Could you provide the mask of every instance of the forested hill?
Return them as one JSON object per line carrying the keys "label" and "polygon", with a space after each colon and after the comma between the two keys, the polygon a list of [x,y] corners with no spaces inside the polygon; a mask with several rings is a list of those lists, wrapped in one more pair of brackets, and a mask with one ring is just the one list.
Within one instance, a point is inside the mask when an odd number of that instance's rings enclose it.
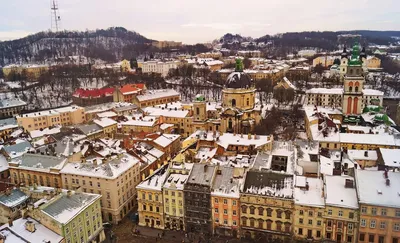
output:
{"label": "forested hill", "polygon": [[75,31],[51,32],[41,32],[19,39],[10,41],[0,42],[0,67],[12,63],[27,63],[34,62],[39,63],[48,60],[53,60],[60,57],[73,56],[85,56],[91,58],[100,59],[111,62],[134,56],[150,47],[151,40],[135,32],[127,30],[121,27],[115,27],[107,29],[101,29],[94,31]]}
{"label": "forested hill", "polygon": [[291,32],[274,35],[266,35],[256,39],[257,43],[258,42],[274,41],[275,45],[291,47],[313,47],[330,50],[337,48],[337,44],[352,44],[348,43],[352,38],[338,38],[338,36],[343,35],[361,35],[361,43],[364,44],[369,43],[367,44],[388,45],[398,42],[399,40],[393,37],[400,37],[400,31],[384,31],[362,30],[355,30],[353,31],[335,31],[337,32],[328,31],[318,32],[320,31],[300,32]]}

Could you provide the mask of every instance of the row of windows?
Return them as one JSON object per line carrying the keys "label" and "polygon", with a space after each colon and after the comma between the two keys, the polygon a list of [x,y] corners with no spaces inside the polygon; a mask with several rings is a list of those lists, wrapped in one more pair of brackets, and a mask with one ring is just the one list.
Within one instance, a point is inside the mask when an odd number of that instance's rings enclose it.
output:
{"label": "row of windows", "polygon": [[[308,215],[309,217],[313,217],[314,215],[314,211],[310,210],[308,210]],[[299,215],[304,215],[304,210],[299,210]],[[322,212],[318,212],[317,215],[318,217],[322,217]]]}
{"label": "row of windows", "polygon": [[[379,243],[389,242],[390,241],[385,241],[385,236],[380,235],[376,237],[374,234],[368,234],[368,241],[366,242],[375,242],[375,239],[377,238]],[[367,238],[365,233],[360,233],[359,236],[359,242],[363,242],[366,241]],[[399,243],[399,238],[392,238],[392,243]]]}
{"label": "row of windows", "polygon": [[[223,213],[224,215],[228,215],[228,210],[227,209],[223,209]],[[236,210],[232,210],[232,215],[235,216],[237,215],[237,211]],[[215,213],[219,213],[219,209],[217,208],[215,208],[214,211]]]}
{"label": "row of windows", "polygon": [[[304,219],[303,218],[299,218],[299,224],[304,224]],[[317,226],[321,226],[322,225],[322,221],[321,220],[317,220]],[[311,219],[308,220],[308,225],[313,225],[313,220]]]}
{"label": "row of windows", "polygon": [[[379,213],[380,215],[385,216],[393,216],[387,214],[387,209],[383,208],[381,208]],[[370,209],[370,214],[374,215],[378,215],[378,209],[374,207],[373,207],[371,208]],[[368,214],[369,212],[368,207],[361,207],[361,213],[364,214]],[[400,217],[400,209],[396,209],[398,210],[395,210],[395,217]]]}
{"label": "row of windows", "polygon": [[[348,214],[348,218],[353,219],[354,217],[354,212],[349,212]],[[344,214],[342,210],[339,210],[337,216],[342,217],[344,217]],[[333,215],[333,213],[332,209],[328,209],[328,210],[327,214],[329,215]]]}
{"label": "row of windows", "polygon": [[[249,221],[246,217],[242,217],[242,226],[246,227],[247,226],[255,228],[255,227],[262,229],[273,230],[279,231],[290,232],[291,228],[291,224],[289,223],[283,223],[277,220],[273,226],[273,221],[271,220],[256,219],[250,218]],[[284,229],[282,229],[282,225],[284,225]],[[256,222],[257,222],[257,226],[256,226]],[[271,227],[274,226],[276,227]]]}
{"label": "row of windows", "polygon": [[[378,227],[377,222],[376,220],[370,220],[369,223],[369,228],[371,228],[373,229]],[[364,219],[361,219],[360,222],[360,227],[367,227],[368,223],[368,220]],[[384,221],[380,221],[379,226],[380,229],[386,229],[387,227],[387,223]],[[396,231],[400,231],[400,223],[394,223],[393,226],[393,230]]]}
{"label": "row of windows", "polygon": [[[228,220],[226,219],[223,220],[223,225],[228,225]],[[233,220],[232,223],[233,226],[237,226],[237,221],[235,220]],[[217,217],[215,220],[215,223],[219,224],[217,223],[219,223],[219,219]]]}
{"label": "row of windows", "polygon": [[[228,205],[228,200],[227,199],[223,199],[223,203],[224,205]],[[231,200],[233,206],[236,206],[237,205],[237,201],[235,200]],[[218,204],[219,203],[219,199],[217,198],[215,198],[214,201],[215,204]]]}
{"label": "row of windows", "polygon": [[[258,215],[263,216],[264,214],[264,209],[267,213],[267,216],[272,217],[272,213],[274,210],[270,208],[265,209],[262,207],[257,207]],[[291,212],[287,210],[288,211],[283,211],[280,209],[276,209],[276,217],[278,218],[282,218],[282,214],[284,213],[285,215],[285,219],[290,219]],[[247,210],[248,207],[246,205],[242,205],[244,206],[241,206],[242,210],[243,215],[244,214],[248,213]],[[249,209],[249,214],[255,214],[255,210],[256,208],[252,206],[250,206]]]}

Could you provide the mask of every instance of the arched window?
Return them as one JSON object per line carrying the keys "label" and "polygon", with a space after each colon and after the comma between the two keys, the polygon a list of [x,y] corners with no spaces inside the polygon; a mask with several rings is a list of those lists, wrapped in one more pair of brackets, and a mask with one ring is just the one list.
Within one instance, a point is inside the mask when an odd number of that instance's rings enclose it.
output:
{"label": "arched window", "polygon": [[200,111],[199,107],[196,107],[196,114],[199,115],[200,113]]}
{"label": "arched window", "polygon": [[352,98],[350,97],[348,97],[347,112],[347,114],[350,114],[351,112],[352,102]]}
{"label": "arched window", "polygon": [[359,89],[357,85],[355,88],[355,92],[358,92]]}
{"label": "arched window", "polygon": [[233,107],[237,106],[236,105],[236,100],[234,99],[233,98],[231,102]]}
{"label": "arched window", "polygon": [[352,88],[354,87],[350,86],[349,87],[349,92],[352,92]]}
{"label": "arched window", "polygon": [[228,128],[231,129],[233,128],[232,119],[229,119],[228,124]]}
{"label": "arched window", "polygon": [[249,106],[250,102],[249,98],[247,98],[247,106]]}
{"label": "arched window", "polygon": [[357,114],[358,112],[358,98],[356,97],[354,98],[353,107],[353,114]]}

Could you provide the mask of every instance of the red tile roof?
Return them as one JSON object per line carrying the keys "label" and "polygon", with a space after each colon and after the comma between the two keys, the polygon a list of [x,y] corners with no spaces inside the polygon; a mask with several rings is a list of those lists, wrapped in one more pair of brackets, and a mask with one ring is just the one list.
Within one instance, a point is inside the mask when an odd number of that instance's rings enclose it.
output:
{"label": "red tile roof", "polygon": [[114,89],[115,88],[104,88],[100,89],[78,89],[74,92],[73,96],[77,97],[86,98],[92,98],[104,96],[109,96],[113,95]]}
{"label": "red tile roof", "polygon": [[138,92],[144,89],[144,84],[140,83],[142,84],[129,84],[122,86],[119,90],[124,94],[129,93],[133,93]]}

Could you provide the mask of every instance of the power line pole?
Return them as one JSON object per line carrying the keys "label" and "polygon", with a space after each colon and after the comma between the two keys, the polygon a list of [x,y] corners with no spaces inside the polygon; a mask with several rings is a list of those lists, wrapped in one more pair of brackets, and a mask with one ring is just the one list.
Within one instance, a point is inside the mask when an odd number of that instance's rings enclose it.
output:
{"label": "power line pole", "polygon": [[59,14],[59,11],[58,4],[57,0],[50,0],[51,8],[51,30],[57,32],[58,32],[61,27],[60,24],[61,18]]}

